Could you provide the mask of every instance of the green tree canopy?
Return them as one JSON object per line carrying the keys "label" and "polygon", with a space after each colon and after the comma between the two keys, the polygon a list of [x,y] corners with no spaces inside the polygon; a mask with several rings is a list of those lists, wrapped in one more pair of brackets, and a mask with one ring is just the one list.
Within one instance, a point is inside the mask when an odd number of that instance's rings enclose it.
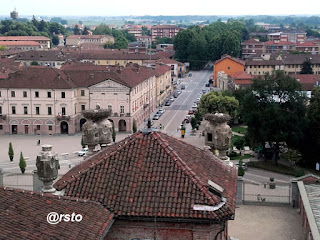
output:
{"label": "green tree canopy", "polygon": [[59,46],[59,40],[60,42],[58,35],[54,35],[52,38],[52,44],[57,46],[58,44]]}
{"label": "green tree canopy", "polygon": [[78,25],[75,25],[74,29],[73,30],[74,35],[81,35],[81,31]]}
{"label": "green tree canopy", "polygon": [[236,115],[239,104],[238,100],[235,99],[235,97],[225,96],[220,92],[213,91],[209,93],[204,95],[203,95],[200,101],[200,107],[199,107],[201,114],[212,113],[228,113],[231,117],[235,117]]}
{"label": "green tree canopy", "polygon": [[300,73],[301,74],[312,74],[314,73],[312,68],[312,64],[311,63],[310,58],[308,58],[303,62],[302,67]]}
{"label": "green tree canopy", "polygon": [[295,79],[287,75],[285,75],[283,71],[277,71],[272,74],[265,74],[264,79],[258,78],[254,79],[250,91],[244,96],[243,105],[241,109],[241,114],[248,127],[248,135],[253,146],[261,145],[264,148],[266,142],[268,142],[273,151],[273,160],[277,163],[280,145],[280,142],[284,142],[290,147],[295,148],[298,146],[303,136],[303,131],[305,124],[306,98],[301,91],[301,84]]}

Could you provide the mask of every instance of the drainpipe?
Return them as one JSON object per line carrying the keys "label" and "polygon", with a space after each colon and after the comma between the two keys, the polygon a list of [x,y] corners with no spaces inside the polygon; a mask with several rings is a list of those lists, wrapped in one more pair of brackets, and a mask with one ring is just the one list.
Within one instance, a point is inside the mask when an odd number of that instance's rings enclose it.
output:
{"label": "drainpipe", "polygon": [[225,221],[223,221],[221,225],[222,225],[223,228],[217,233],[214,239],[214,240],[218,240],[218,238],[219,234],[223,232],[224,230],[225,232]]}

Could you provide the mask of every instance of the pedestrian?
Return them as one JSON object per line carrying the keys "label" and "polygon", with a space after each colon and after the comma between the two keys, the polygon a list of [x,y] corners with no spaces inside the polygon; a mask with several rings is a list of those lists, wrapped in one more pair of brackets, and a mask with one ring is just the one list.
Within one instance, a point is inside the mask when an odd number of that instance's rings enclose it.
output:
{"label": "pedestrian", "polygon": [[161,122],[159,126],[160,130],[162,129],[162,126]]}
{"label": "pedestrian", "polygon": [[37,140],[37,145],[40,145],[40,139]]}

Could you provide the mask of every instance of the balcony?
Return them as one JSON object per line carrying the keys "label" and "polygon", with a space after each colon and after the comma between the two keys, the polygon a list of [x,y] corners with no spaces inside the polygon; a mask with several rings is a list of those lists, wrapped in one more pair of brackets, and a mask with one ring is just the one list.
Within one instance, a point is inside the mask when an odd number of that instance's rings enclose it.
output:
{"label": "balcony", "polygon": [[58,115],[57,118],[57,120],[66,120],[66,121],[70,120],[70,116],[68,115]]}
{"label": "balcony", "polygon": [[0,119],[5,120],[7,115],[3,114],[0,114]]}

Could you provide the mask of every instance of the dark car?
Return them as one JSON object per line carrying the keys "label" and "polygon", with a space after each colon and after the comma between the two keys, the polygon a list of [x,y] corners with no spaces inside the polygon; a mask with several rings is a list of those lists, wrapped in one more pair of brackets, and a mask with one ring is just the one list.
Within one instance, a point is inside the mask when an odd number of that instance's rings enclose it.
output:
{"label": "dark car", "polygon": [[171,101],[166,101],[165,106],[170,106],[171,105]]}
{"label": "dark car", "polygon": [[185,89],[185,85],[182,85],[181,88],[181,90],[184,90]]}

